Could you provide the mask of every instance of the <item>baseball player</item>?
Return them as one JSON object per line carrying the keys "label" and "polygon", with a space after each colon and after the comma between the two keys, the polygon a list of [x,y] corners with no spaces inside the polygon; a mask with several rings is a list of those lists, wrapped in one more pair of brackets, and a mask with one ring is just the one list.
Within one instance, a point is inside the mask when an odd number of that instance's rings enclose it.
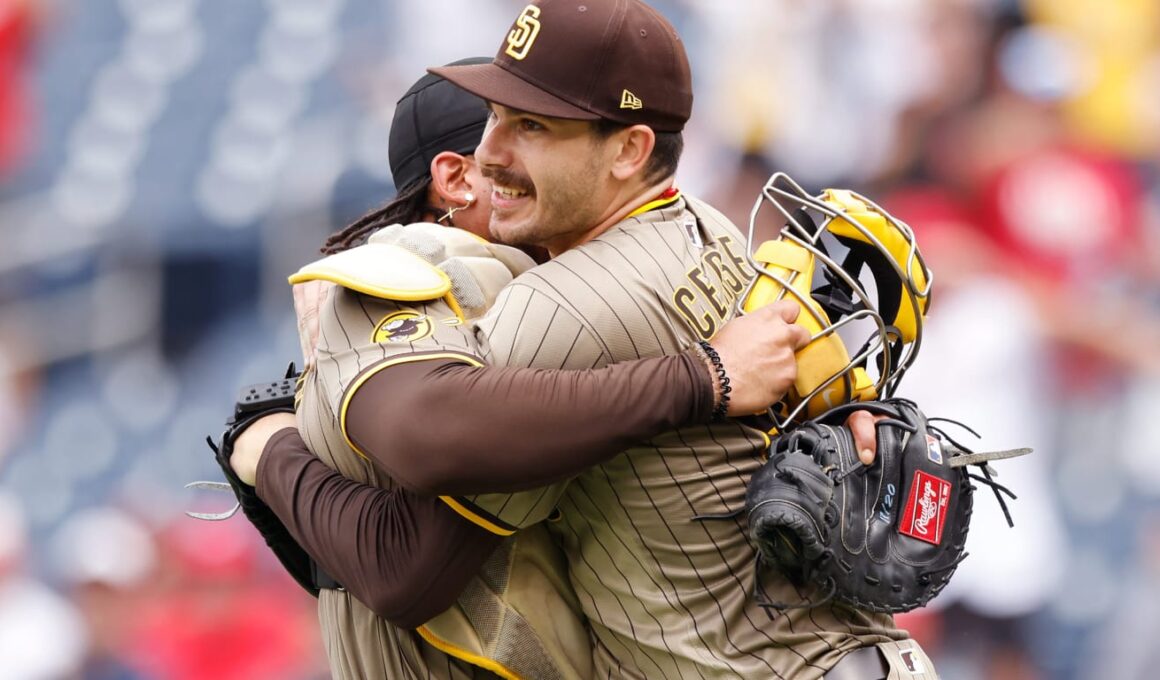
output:
{"label": "baseball player", "polygon": [[[377,418],[359,405],[409,399],[455,369],[479,365],[475,336],[463,325],[463,293],[432,299],[428,276],[438,280],[435,269],[400,246],[459,253],[459,264],[502,263],[508,276],[532,263],[513,251],[489,246],[451,229],[381,229],[383,222],[405,217],[389,207],[340,234],[328,244],[339,254],[303,269],[297,280],[330,280],[344,286],[329,296],[321,313],[318,365],[304,377],[298,423],[308,445],[327,466],[305,452],[294,429],[278,435],[271,446],[291,449],[260,468],[244,442],[261,439],[284,424],[272,417],[251,427],[237,442],[232,463],[247,483],[256,483],[264,498],[344,588],[325,587],[320,594],[320,612],[335,677],[588,677],[592,647],[556,549],[543,530],[530,530],[503,542],[462,518],[474,515],[450,498],[423,497],[397,489],[397,479],[363,454],[378,447]],[[703,358],[685,354],[585,373],[474,369],[470,379],[497,394],[512,391],[505,408],[553,422],[591,423],[575,436],[558,436],[554,448],[530,444],[517,447],[526,458],[552,448],[564,459],[534,468],[525,461],[508,463],[526,478],[506,476],[503,484],[473,488],[521,488],[569,475],[611,456],[628,442],[682,423],[705,421],[715,406],[712,377]],[[457,206],[487,200],[470,163],[463,163],[470,139],[434,154],[447,138],[465,94],[429,75],[401,100],[395,123],[420,119],[424,104],[441,112],[440,124],[415,133],[416,153],[391,153],[403,200],[436,216],[430,205],[441,200]],[[750,353],[731,353],[760,380],[740,380],[729,408],[748,413],[775,400],[792,378],[792,350],[806,339],[775,311],[734,324],[749,337],[768,337],[783,329],[781,343],[764,339]],[[411,189],[402,160],[430,156],[429,194]],[[379,509],[378,523],[345,524],[318,509]],[[470,208],[458,208],[439,216],[475,231]],[[333,469],[367,485],[348,493],[335,487]],[[381,569],[362,572],[345,568],[350,555],[368,559]],[[315,495],[279,496],[279,490],[314,489]],[[345,249],[377,229],[369,247]],[[407,380],[406,370],[421,364],[423,380]],[[569,397],[545,405],[538,395],[563,393]],[[472,275],[467,278],[482,289],[496,282]],[[614,418],[632,407],[636,419]],[[313,516],[318,523],[294,522],[300,516]],[[717,343],[724,353],[729,339],[721,336]]]}
{"label": "baseball player", "polygon": [[[743,241],[735,227],[709,206],[674,189],[673,178],[680,152],[680,132],[692,109],[691,78],[684,50],[672,27],[650,7],[634,0],[539,0],[521,11],[492,64],[432,69],[489,102],[493,116],[475,157],[493,183],[491,231],[502,242],[542,245],[554,258],[507,286],[478,326],[485,359],[496,364],[545,368],[588,368],[639,357],[677,354],[709,336],[736,313],[736,298],[753,274],[737,247]],[[458,504],[484,528],[504,536],[547,524],[568,557],[570,579],[594,633],[593,661],[597,677],[780,677],[934,677],[929,661],[890,617],[822,603],[820,592],[799,592],[776,573],[766,572],[753,584],[754,549],[739,524],[700,522],[697,517],[730,513],[743,505],[747,478],[760,466],[767,442],[762,432],[729,421],[667,432],[571,479],[528,492],[458,497]],[[801,608],[774,615],[759,605],[757,593],[777,602],[801,602]]]}

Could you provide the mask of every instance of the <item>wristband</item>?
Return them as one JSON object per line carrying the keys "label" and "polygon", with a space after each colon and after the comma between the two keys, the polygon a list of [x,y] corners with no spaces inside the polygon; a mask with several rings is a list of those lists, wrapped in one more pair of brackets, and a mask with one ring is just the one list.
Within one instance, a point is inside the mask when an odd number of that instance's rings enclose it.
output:
{"label": "wristband", "polygon": [[718,379],[720,399],[711,416],[713,422],[723,422],[726,418],[730,399],[729,395],[732,390],[728,376],[718,353],[708,342],[701,340],[698,344],[711,363]]}

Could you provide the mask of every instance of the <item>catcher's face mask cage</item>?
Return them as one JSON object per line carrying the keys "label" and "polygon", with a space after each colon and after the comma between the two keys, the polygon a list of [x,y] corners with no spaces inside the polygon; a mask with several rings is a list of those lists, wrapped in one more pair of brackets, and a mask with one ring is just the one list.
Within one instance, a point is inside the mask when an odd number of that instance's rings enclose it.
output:
{"label": "catcher's face mask cage", "polygon": [[[738,303],[743,313],[784,298],[796,300],[802,309],[797,322],[810,330],[812,341],[797,353],[798,374],[795,383],[781,403],[770,411],[781,430],[797,419],[812,418],[841,403],[890,398],[908,367],[913,363],[921,343],[924,318],[929,305],[932,276],[918,250],[912,230],[870,200],[852,191],[828,189],[817,196],[810,195],[787,175],[777,172],[767,181],[751,212],[747,241],[748,258],[757,275]],[[769,219],[771,215],[782,225],[778,238],[757,245],[754,236],[759,219]]]}

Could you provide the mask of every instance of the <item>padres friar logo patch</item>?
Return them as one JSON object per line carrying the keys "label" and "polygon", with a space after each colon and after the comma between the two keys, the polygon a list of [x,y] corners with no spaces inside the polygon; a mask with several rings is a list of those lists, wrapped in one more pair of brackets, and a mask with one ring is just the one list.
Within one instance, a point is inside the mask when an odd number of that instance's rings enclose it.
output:
{"label": "padres friar logo patch", "polygon": [[528,5],[517,19],[512,30],[507,35],[507,46],[505,53],[517,61],[524,59],[532,47],[540,30],[540,23],[538,19],[540,15],[540,8],[534,5]]}
{"label": "padres friar logo patch", "polygon": [[427,316],[412,310],[402,310],[391,314],[385,317],[376,325],[373,335],[373,342],[378,343],[389,342],[393,343],[414,342],[430,336],[432,332],[432,323]]}

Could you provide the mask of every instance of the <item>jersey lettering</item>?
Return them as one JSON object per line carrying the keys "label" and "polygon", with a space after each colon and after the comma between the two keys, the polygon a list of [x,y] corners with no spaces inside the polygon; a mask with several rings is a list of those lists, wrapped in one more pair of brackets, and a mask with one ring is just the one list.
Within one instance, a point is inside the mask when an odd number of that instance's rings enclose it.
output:
{"label": "jersey lettering", "polygon": [[707,340],[715,334],[717,327],[716,323],[710,314],[706,312],[699,319],[693,305],[697,299],[696,295],[689,287],[681,286],[674,293],[674,304],[702,339]]}
{"label": "jersey lettering", "polygon": [[741,273],[743,278],[747,280],[753,278],[756,274],[748,267],[746,258],[737,256],[731,247],[733,242],[731,238],[722,236],[719,240],[722,248],[726,253],[731,261]]}
{"label": "jersey lettering", "polygon": [[701,258],[700,266],[693,267],[684,274],[691,285],[681,286],[674,291],[673,300],[677,309],[702,339],[709,339],[717,331],[719,324],[731,318],[730,309],[736,302],[739,294],[746,287],[744,282],[748,277],[747,270],[741,268],[736,257],[730,252],[726,258],[718,249],[718,243],[723,248],[728,238],[720,238],[719,242],[708,246]]}
{"label": "jersey lettering", "polygon": [[704,258],[705,264],[714,271],[714,272],[730,290],[735,294],[741,293],[745,286],[732,270],[725,266],[720,252],[714,250],[707,252]]}
{"label": "jersey lettering", "polygon": [[717,289],[708,282],[704,280],[704,271],[700,268],[693,268],[688,273],[688,278],[710,304],[717,316],[722,321],[726,319],[727,309],[716,298]]}

